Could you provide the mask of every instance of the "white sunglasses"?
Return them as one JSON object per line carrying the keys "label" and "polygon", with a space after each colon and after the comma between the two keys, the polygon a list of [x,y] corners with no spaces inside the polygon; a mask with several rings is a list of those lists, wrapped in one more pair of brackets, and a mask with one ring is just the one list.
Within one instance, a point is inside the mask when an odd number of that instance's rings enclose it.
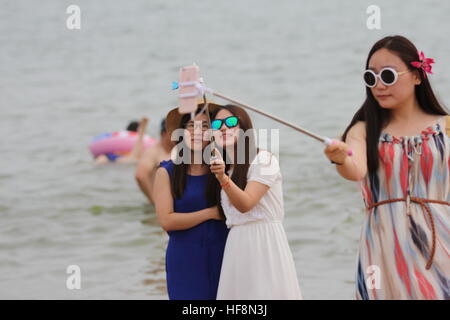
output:
{"label": "white sunglasses", "polygon": [[378,78],[385,86],[390,86],[394,85],[397,81],[399,76],[403,74],[407,73],[411,70],[404,71],[402,72],[398,72],[394,69],[390,67],[386,67],[382,69],[381,69],[379,73],[377,75],[373,70],[367,69],[369,70],[364,71],[363,77],[365,85],[368,87],[372,88],[376,86]]}

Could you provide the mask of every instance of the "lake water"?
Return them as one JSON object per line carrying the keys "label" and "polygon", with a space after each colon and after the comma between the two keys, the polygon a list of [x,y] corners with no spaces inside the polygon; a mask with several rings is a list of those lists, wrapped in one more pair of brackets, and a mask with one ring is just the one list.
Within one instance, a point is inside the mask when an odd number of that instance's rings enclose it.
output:
{"label": "lake water", "polygon": [[[325,1],[180,1],[143,0],[129,1],[48,1],[0,0],[0,130],[2,154],[0,160],[0,298],[63,299],[167,299],[164,259],[167,236],[158,225],[153,207],[147,205],[134,180],[134,167],[119,165],[95,166],[87,148],[90,139],[99,133],[123,129],[130,120],[146,116],[150,118],[149,134],[156,136],[160,120],[176,103],[176,93],[170,90],[171,81],[177,80],[179,66],[197,63],[208,86],[325,136],[335,137],[343,130],[364,99],[365,91],[361,78],[367,54],[374,42],[386,35],[399,34],[407,36],[427,55],[436,59],[432,84],[444,104],[450,100],[449,19],[450,1],[438,1]],[[303,294],[306,299],[353,299],[356,253],[363,212],[363,203],[356,185],[340,178],[323,154],[323,146],[311,139],[251,112],[256,128],[280,128],[280,161],[284,178],[285,226],[295,261]],[[81,7],[81,30],[68,30],[66,8],[73,3]],[[375,3],[381,8],[381,30],[368,30],[366,8]],[[67,290],[68,265],[81,266],[82,290]]]}

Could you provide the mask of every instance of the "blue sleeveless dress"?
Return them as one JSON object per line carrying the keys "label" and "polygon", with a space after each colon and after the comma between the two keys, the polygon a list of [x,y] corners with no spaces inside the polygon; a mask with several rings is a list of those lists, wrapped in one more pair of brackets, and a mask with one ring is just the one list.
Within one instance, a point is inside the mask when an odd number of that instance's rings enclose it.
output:
{"label": "blue sleeveless dress", "polygon": [[[228,233],[228,229],[224,221],[208,220],[190,229],[173,231],[168,231],[169,239],[166,254],[166,275],[169,300],[215,300],[217,292],[222,262],[223,254]],[[181,213],[188,213],[208,208],[205,192],[207,185],[207,175],[195,176],[187,175],[186,186],[182,198],[174,199],[174,212]],[[173,172],[174,165],[172,161],[161,161],[160,166],[165,168],[170,176]]]}

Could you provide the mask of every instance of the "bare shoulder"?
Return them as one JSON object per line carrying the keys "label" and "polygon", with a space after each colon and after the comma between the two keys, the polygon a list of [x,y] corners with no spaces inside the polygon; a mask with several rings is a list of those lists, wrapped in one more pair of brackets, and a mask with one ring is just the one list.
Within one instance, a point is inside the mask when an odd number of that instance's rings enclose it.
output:
{"label": "bare shoulder", "polygon": [[169,181],[169,175],[167,171],[164,167],[159,167],[156,169],[155,178],[156,180],[157,178],[160,182],[165,181]]}
{"label": "bare shoulder", "polygon": [[347,139],[349,138],[361,140],[365,140],[366,138],[366,123],[363,121],[358,121],[351,127],[347,134]]}
{"label": "bare shoulder", "polygon": [[165,154],[165,151],[160,144],[157,144],[147,149],[143,157],[145,162],[150,166],[154,166],[159,164],[162,160],[168,160],[166,159],[161,159],[161,154]]}
{"label": "bare shoulder", "polygon": [[155,158],[156,158],[156,160],[159,164],[162,161],[167,160],[171,160],[169,159],[175,160],[171,158],[171,152],[166,151],[165,149],[161,147]]}
{"label": "bare shoulder", "polygon": [[155,144],[155,145],[151,147],[146,149],[144,153],[144,155],[147,159],[151,159],[153,157],[158,153],[160,149],[160,145],[159,144]]}

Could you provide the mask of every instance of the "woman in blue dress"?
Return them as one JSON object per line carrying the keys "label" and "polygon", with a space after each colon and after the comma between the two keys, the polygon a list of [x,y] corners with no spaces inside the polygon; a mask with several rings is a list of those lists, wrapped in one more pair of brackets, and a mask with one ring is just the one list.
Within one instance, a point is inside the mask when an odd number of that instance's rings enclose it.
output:
{"label": "woman in blue dress", "polygon": [[[208,118],[204,112],[200,112],[204,104],[200,104],[193,122],[190,114],[182,115],[175,109],[168,113],[166,121],[167,131],[172,138],[174,129],[181,129],[174,133],[179,135],[175,160],[162,161],[156,172],[154,185],[155,205],[158,220],[162,228],[168,232],[169,238],[166,254],[166,275],[169,300],[212,300],[216,298],[224,249],[228,232],[224,219],[223,211],[218,201],[220,186],[203,159],[203,152],[210,140],[203,136],[209,131]],[[209,103],[210,112],[220,106]]]}

